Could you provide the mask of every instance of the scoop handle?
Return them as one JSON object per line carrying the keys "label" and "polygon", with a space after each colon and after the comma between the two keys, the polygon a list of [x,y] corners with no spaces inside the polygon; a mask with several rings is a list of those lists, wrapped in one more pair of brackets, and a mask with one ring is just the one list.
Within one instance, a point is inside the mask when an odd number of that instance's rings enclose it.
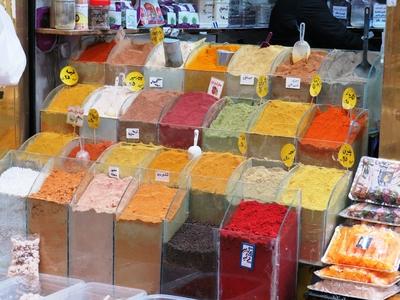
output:
{"label": "scoop handle", "polygon": [[198,129],[195,129],[194,134],[194,146],[197,146],[198,145],[199,131]]}
{"label": "scoop handle", "polygon": [[368,38],[370,26],[369,27],[370,13],[370,7],[366,6],[364,12],[364,31],[363,50],[363,63],[368,62],[367,58],[368,54],[368,42],[369,44]]}
{"label": "scoop handle", "polygon": [[304,41],[305,31],[305,24],[303,21],[300,25],[300,41]]}

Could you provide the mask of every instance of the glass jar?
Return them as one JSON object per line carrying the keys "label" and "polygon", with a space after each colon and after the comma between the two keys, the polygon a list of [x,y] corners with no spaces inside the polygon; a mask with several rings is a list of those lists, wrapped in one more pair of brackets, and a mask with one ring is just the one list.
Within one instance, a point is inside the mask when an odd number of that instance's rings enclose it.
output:
{"label": "glass jar", "polygon": [[109,13],[110,1],[104,0],[90,0],[89,5],[89,28],[93,30],[108,30],[110,29],[109,22]]}
{"label": "glass jar", "polygon": [[75,28],[75,17],[76,13],[75,8],[75,0],[56,0],[54,1],[55,27],[56,29],[65,30],[74,30]]}

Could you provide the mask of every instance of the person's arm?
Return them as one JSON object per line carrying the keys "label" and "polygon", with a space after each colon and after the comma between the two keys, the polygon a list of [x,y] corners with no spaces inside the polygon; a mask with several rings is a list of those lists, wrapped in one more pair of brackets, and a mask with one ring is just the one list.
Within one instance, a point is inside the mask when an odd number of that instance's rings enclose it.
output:
{"label": "person's arm", "polygon": [[298,12],[299,22],[305,22],[306,26],[306,39],[308,38],[312,47],[331,48],[354,49],[362,49],[362,42],[360,34],[349,31],[344,24],[343,24],[332,15],[325,1],[323,0],[305,0],[299,1]]}

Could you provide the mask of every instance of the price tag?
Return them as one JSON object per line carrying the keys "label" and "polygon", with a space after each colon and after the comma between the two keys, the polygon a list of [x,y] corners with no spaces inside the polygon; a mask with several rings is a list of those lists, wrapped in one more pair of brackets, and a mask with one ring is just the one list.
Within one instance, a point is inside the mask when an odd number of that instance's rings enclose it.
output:
{"label": "price tag", "polygon": [[108,176],[112,178],[119,179],[120,177],[120,171],[118,167],[110,166],[108,170]]}
{"label": "price tag", "polygon": [[332,13],[334,17],[338,19],[345,20],[347,19],[347,13],[348,9],[347,6],[337,6],[333,5],[332,8]]}
{"label": "price tag", "polygon": [[162,28],[160,27],[154,27],[150,29],[150,38],[153,44],[155,44],[155,45],[163,41],[164,39],[164,32]]}
{"label": "price tag", "polygon": [[150,77],[149,80],[149,87],[152,88],[163,88],[163,78],[161,77]]}
{"label": "price tag", "polygon": [[213,96],[217,98],[219,98],[221,97],[224,85],[224,81],[218,79],[213,77],[211,77],[210,83],[208,89],[208,94]]}
{"label": "price tag", "polygon": [[93,129],[97,129],[100,125],[100,119],[98,111],[95,109],[90,109],[89,112],[87,120],[89,128]]}
{"label": "price tag", "polygon": [[75,126],[76,120],[76,116],[75,107],[73,106],[69,106],[67,110],[67,119],[66,123],[71,125]]}
{"label": "price tag", "polygon": [[155,180],[159,182],[167,182],[167,184],[170,180],[170,176],[169,172],[165,171],[157,170],[155,174]]}
{"label": "price tag", "polygon": [[355,91],[353,88],[349,87],[350,88],[346,88],[342,96],[342,107],[347,110],[353,109],[356,106],[357,102],[357,96]]}
{"label": "price tag", "polygon": [[69,86],[73,86],[77,84],[79,80],[79,76],[75,68],[71,66],[67,66],[63,68],[60,73],[60,79],[65,85]]}
{"label": "price tag", "polygon": [[296,153],[296,149],[294,145],[292,144],[287,144],[282,147],[280,155],[281,157],[282,162],[286,165],[285,166],[289,168],[293,166],[295,159]]}
{"label": "price tag", "polygon": [[240,85],[253,86],[255,83],[255,76],[246,74],[242,74],[240,77]]}
{"label": "price tag", "polygon": [[137,139],[137,141],[140,137],[140,129],[138,128],[127,128],[126,131],[126,137],[128,140],[131,139]]}
{"label": "price tag", "polygon": [[395,7],[397,4],[397,0],[387,0],[387,6],[390,7]]}
{"label": "price tag", "polygon": [[313,76],[310,86],[310,95],[313,97],[317,97],[320,93],[322,89],[322,81],[321,77],[317,74]]}
{"label": "price tag", "polygon": [[301,85],[301,80],[300,78],[288,77],[286,78],[285,87],[288,89],[300,89]]}
{"label": "price tag", "polygon": [[257,83],[256,88],[257,95],[261,98],[263,98],[267,96],[268,92],[268,86],[267,77],[265,76],[259,76],[258,79]]}
{"label": "price tag", "polygon": [[75,111],[76,115],[75,122],[75,126],[79,127],[83,127],[84,115],[84,109],[78,106],[77,106]]}
{"label": "price tag", "polygon": [[139,72],[134,71],[134,72],[129,73],[125,78],[125,83],[132,91],[137,92],[143,89],[145,84],[144,75]]}
{"label": "price tag", "polygon": [[254,268],[255,258],[256,249],[256,245],[243,242],[241,245],[241,254],[240,267],[252,270]]}
{"label": "price tag", "polygon": [[355,161],[355,156],[354,151],[351,145],[347,144],[343,144],[340,149],[339,151],[338,158],[340,164],[345,168],[350,168],[354,165]]}
{"label": "price tag", "polygon": [[245,133],[241,133],[238,138],[238,147],[239,151],[243,156],[247,151],[247,142]]}
{"label": "price tag", "polygon": [[387,8],[385,4],[381,4],[377,3],[373,5],[373,27],[377,27],[382,28],[384,27],[386,22]]}

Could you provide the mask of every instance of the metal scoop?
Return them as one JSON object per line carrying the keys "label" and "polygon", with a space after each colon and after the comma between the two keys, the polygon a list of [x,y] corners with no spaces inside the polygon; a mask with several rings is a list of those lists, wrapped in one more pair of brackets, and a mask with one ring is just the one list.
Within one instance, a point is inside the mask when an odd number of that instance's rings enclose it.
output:
{"label": "metal scoop", "polygon": [[368,61],[368,43],[369,35],[370,13],[370,7],[365,7],[364,16],[364,25],[363,46],[363,58],[361,63],[356,67],[355,72],[356,75],[363,78],[368,78],[369,72],[373,72],[376,70],[374,69],[371,70],[371,65]]}
{"label": "metal scoop", "polygon": [[308,60],[309,57],[311,53],[311,49],[309,44],[304,40],[305,30],[305,24],[303,21],[300,25],[300,40],[296,42],[293,48],[292,53],[292,60],[293,64],[298,62],[299,61],[304,59]]}

